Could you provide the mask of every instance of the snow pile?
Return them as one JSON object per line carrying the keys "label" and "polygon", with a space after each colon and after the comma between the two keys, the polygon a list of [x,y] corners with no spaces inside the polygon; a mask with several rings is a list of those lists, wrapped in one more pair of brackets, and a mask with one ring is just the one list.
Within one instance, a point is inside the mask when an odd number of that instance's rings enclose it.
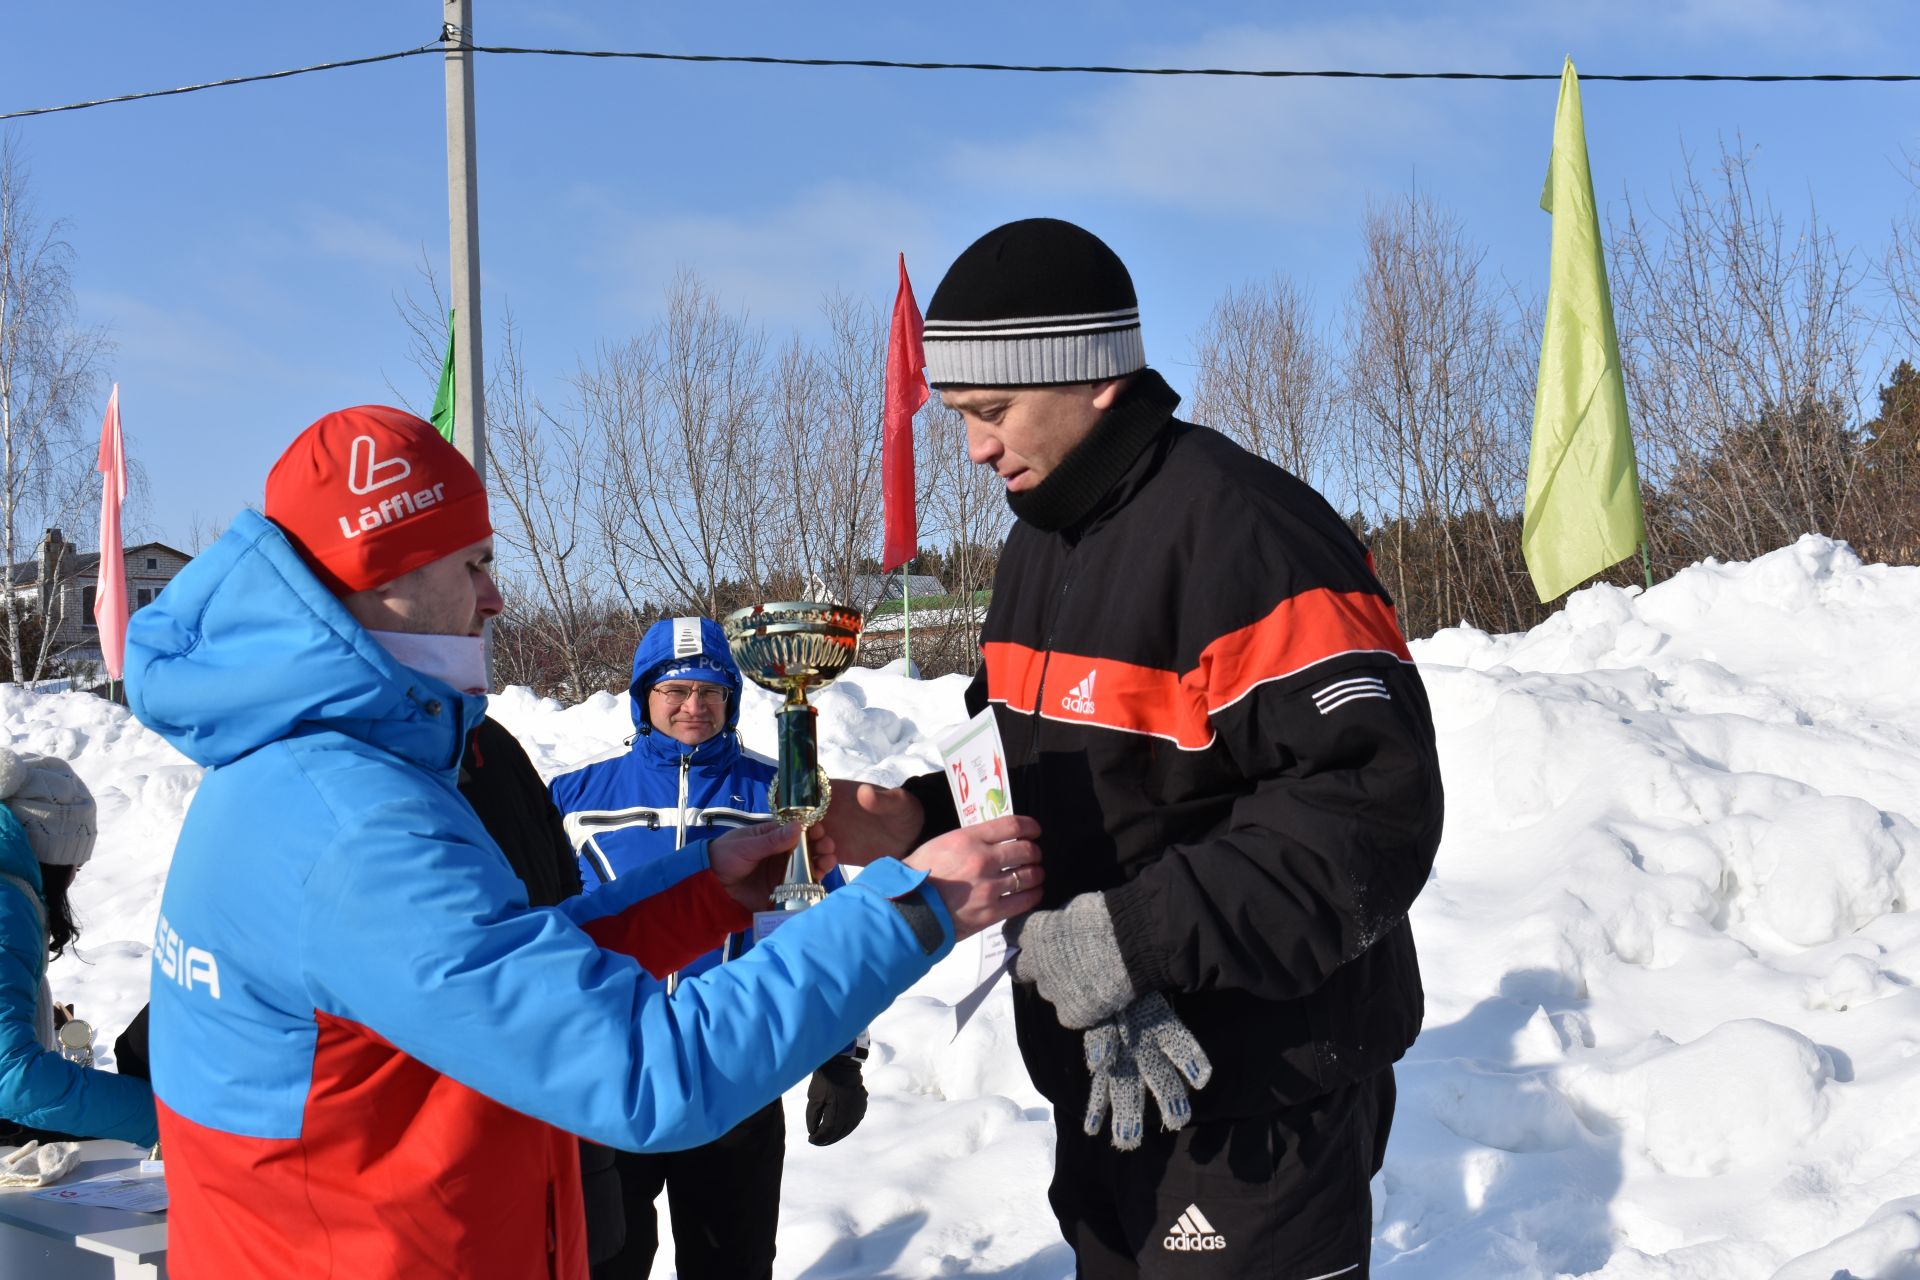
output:
{"label": "snow pile", "polygon": [[1450,814],[1437,873],[1413,913],[1428,990],[1428,1027],[1400,1070],[1401,1104],[1386,1167],[1376,1183],[1376,1265],[1383,1276],[1821,1277],[1919,1275],[1920,1193],[1919,924],[1906,908],[1920,896],[1920,686],[1914,684],[1920,570],[1862,566],[1843,545],[1809,537],[1753,563],[1697,566],[1646,592],[1590,587],[1531,634],[1495,637],[1455,628],[1414,646],[1440,729]]}
{"label": "snow pile", "polygon": [[[1456,628],[1414,645],[1439,723],[1450,814],[1435,877],[1413,912],[1427,988],[1427,1029],[1399,1069],[1400,1103],[1386,1165],[1374,1184],[1376,1273],[1387,1277],[1920,1278],[1920,926],[1907,906],[1920,898],[1920,570],[1861,565],[1844,546],[1810,537],[1753,563],[1697,566],[1646,592],[1590,587],[1534,632],[1505,637]],[[967,944],[877,1022],[867,1121],[835,1148],[804,1143],[802,1088],[792,1096],[778,1276],[816,1280],[968,1274],[1059,1280],[1073,1271],[1045,1204],[1052,1120],[1019,1065],[1004,988],[955,1039],[951,1006],[974,983],[976,950]],[[54,983],[111,1037],[144,999],[149,941],[169,850],[199,773],[121,711],[89,697],[0,688],[0,741],[70,757],[102,802],[102,846],[78,883],[84,954],[55,963]],[[932,734],[962,718],[962,681],[855,670],[816,697],[828,770],[890,783],[933,766]],[[624,697],[599,696],[571,708],[510,689],[492,703],[546,774],[620,747],[633,729]],[[771,750],[775,697],[750,688],[742,728],[749,747]]]}

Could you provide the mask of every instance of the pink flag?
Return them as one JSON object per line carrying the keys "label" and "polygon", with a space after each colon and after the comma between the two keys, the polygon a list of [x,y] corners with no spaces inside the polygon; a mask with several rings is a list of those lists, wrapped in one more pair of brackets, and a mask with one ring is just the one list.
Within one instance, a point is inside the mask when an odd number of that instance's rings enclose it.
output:
{"label": "pink flag", "polygon": [[104,477],[100,529],[100,551],[94,611],[105,668],[111,680],[124,678],[124,658],[128,616],[128,599],[121,528],[121,510],[126,488],[117,382],[113,387],[104,418],[97,467]]}
{"label": "pink flag", "polygon": [[922,318],[913,295],[902,252],[899,261],[900,278],[891,324],[884,390],[882,476],[884,507],[884,547],[880,566],[886,572],[909,561],[918,549],[911,419],[929,397],[924,370]]}

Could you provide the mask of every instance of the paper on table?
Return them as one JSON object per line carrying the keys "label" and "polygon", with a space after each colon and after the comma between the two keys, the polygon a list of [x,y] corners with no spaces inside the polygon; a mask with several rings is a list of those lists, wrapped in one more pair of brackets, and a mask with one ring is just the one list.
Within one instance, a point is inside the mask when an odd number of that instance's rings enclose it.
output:
{"label": "paper on table", "polygon": [[[993,710],[989,706],[973,719],[936,739],[962,826],[973,825],[1014,812],[1004,753]],[[981,933],[977,986],[955,1005],[955,1039],[979,1008],[1002,975],[1006,973],[1011,954],[1000,929],[988,929]]]}
{"label": "paper on table", "polygon": [[34,1197],[52,1201],[141,1212],[158,1212],[167,1209],[168,1201],[165,1178],[152,1176],[128,1178],[115,1176],[95,1179],[67,1185],[29,1192]]}

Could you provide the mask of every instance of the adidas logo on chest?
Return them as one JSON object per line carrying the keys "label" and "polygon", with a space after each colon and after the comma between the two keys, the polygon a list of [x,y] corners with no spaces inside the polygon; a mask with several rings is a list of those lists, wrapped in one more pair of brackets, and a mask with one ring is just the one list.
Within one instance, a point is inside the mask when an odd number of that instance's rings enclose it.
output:
{"label": "adidas logo on chest", "polygon": [[1088,673],[1084,680],[1070,690],[1060,701],[1063,709],[1080,714],[1091,715],[1096,713],[1094,691],[1097,672]]}

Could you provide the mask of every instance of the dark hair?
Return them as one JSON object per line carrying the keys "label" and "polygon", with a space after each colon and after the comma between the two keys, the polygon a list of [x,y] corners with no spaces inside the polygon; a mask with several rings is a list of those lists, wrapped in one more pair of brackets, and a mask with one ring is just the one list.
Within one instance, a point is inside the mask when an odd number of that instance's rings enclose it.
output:
{"label": "dark hair", "polygon": [[41,863],[39,867],[49,932],[50,955],[57,957],[69,946],[76,942],[79,935],[79,928],[73,915],[68,893],[77,868],[71,865],[52,865]]}

